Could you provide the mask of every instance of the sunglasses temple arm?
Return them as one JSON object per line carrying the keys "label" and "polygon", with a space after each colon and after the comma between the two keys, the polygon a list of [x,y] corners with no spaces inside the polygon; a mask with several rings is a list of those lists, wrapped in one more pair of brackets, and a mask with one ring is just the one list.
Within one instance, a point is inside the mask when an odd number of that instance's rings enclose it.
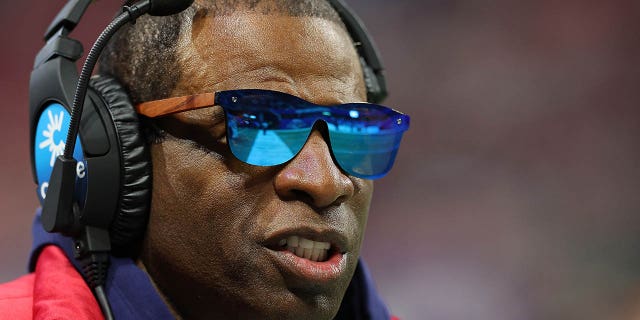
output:
{"label": "sunglasses temple arm", "polygon": [[180,112],[198,109],[208,107],[215,105],[215,93],[204,93],[189,96],[175,97],[165,99],[146,102],[141,103],[135,106],[136,112],[147,117],[152,118],[163,116]]}

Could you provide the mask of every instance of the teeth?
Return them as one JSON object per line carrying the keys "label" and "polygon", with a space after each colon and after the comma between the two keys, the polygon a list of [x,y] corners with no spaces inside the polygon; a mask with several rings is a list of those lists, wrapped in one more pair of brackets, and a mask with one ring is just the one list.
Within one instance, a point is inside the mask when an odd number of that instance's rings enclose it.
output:
{"label": "teeth", "polygon": [[293,247],[297,247],[299,242],[298,243],[299,238],[296,236],[291,236],[287,239],[287,243],[288,245]]}
{"label": "teeth", "polygon": [[289,251],[300,257],[314,261],[325,261],[328,255],[327,251],[331,246],[329,242],[319,242],[304,238],[296,236],[291,236],[286,239],[279,240],[279,246],[286,246],[288,251]]}
{"label": "teeth", "polygon": [[310,259],[314,261],[318,261],[318,259],[321,254],[322,249],[314,248],[311,255]]}
{"label": "teeth", "polygon": [[311,248],[304,248],[304,252],[303,257],[306,259],[310,259],[312,254],[313,249]]}
{"label": "teeth", "polygon": [[314,241],[305,238],[301,238],[299,244],[302,247],[306,249],[312,249],[314,246]]}

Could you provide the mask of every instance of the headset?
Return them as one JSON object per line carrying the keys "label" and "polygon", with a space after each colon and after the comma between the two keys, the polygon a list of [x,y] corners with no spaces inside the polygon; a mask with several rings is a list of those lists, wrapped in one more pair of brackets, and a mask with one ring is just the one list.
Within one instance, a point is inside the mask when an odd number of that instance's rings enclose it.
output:
{"label": "headset", "polygon": [[[144,14],[163,16],[179,13],[191,5],[194,0],[143,0],[123,8],[123,12],[114,19],[100,36],[92,48],[79,76],[76,63],[82,56],[83,48],[80,42],[69,37],[92,1],[88,0],[70,0],[52,21],[44,35],[45,45],[36,56],[29,84],[31,164],[37,196],[42,206],[41,222],[46,231],[59,233],[74,238],[75,258],[81,262],[85,279],[94,291],[105,316],[110,319],[110,310],[103,289],[110,255],[131,255],[131,245],[142,237],[147,223],[151,197],[151,161],[137,114],[127,92],[115,79],[102,75],[90,76],[100,53],[111,37],[120,27]],[[343,21],[356,47],[363,71],[368,102],[380,103],[387,95],[384,71],[378,50],[361,21],[342,0],[328,0]]]}

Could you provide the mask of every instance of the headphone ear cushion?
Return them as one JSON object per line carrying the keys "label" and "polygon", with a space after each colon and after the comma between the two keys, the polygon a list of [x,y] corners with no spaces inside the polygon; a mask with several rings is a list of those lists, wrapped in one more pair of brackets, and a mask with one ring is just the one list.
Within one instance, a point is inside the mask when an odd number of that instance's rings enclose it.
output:
{"label": "headphone ear cushion", "polygon": [[131,250],[129,245],[142,237],[147,224],[151,193],[152,180],[150,156],[143,136],[141,132],[138,116],[126,91],[118,81],[112,77],[101,75],[95,75],[90,82],[90,87],[98,93],[104,101],[112,120],[121,157],[121,174],[118,210],[110,228],[111,240],[114,253]]}

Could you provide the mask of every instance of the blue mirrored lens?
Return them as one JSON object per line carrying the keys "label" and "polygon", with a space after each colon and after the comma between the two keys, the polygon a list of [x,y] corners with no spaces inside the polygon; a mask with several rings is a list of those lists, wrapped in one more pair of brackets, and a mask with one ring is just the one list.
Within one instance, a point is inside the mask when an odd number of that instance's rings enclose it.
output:
{"label": "blue mirrored lens", "polygon": [[367,104],[347,104],[339,106],[339,112],[345,113],[349,116],[332,116],[336,123],[328,123],[330,141],[332,151],[336,160],[342,169],[357,177],[375,179],[384,176],[392,167],[404,132],[409,128],[409,117],[382,106]]}
{"label": "blue mirrored lens", "polygon": [[313,124],[307,117],[300,117],[299,110],[307,110],[310,104],[300,98],[282,93],[264,90],[235,90],[221,92],[216,95],[216,103],[224,107],[227,120],[227,137],[232,153],[240,160],[253,165],[269,166],[281,164],[290,160],[301,150],[307,139]]}
{"label": "blue mirrored lens", "polygon": [[224,108],[227,119],[227,139],[232,152],[238,159],[250,164],[264,166],[278,165],[289,161],[302,149],[316,121],[323,120],[327,125],[333,155],[341,168],[348,173],[358,177],[372,179],[381,177],[389,171],[393,164],[403,133],[409,126],[409,117],[383,106],[364,103],[357,103],[332,106],[320,106],[291,95],[275,91],[250,89],[219,92],[216,96],[216,103]]}

